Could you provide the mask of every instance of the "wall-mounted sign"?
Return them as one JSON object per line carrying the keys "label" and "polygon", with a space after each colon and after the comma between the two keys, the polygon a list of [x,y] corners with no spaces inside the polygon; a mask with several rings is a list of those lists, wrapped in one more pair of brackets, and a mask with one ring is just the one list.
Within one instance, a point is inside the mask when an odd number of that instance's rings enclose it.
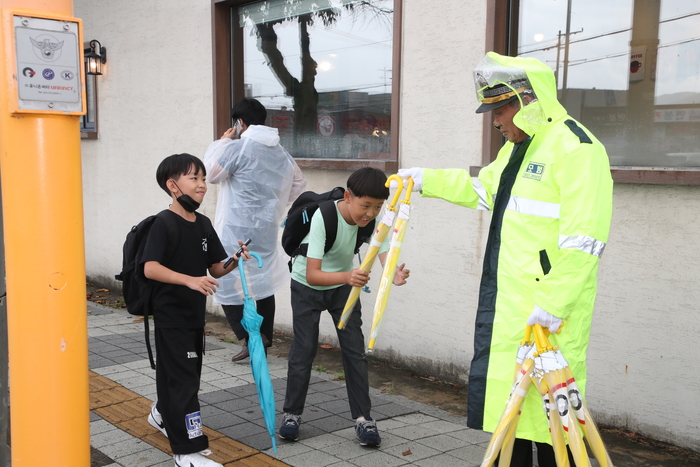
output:
{"label": "wall-mounted sign", "polygon": [[647,56],[646,51],[646,47],[641,46],[639,47],[632,47],[630,57],[630,70],[629,81],[632,83],[644,80],[645,74]]}
{"label": "wall-mounted sign", "polygon": [[83,111],[81,80],[81,66],[79,42],[79,23],[71,21],[21,16],[14,16],[14,33],[16,57],[16,70],[18,101],[18,109],[25,110],[79,112]]}

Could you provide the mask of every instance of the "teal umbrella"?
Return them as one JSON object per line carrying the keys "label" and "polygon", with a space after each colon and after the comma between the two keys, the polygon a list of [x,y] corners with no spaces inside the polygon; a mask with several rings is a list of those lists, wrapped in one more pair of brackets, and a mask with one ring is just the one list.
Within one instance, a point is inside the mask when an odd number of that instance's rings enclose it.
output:
{"label": "teal umbrella", "polygon": [[[260,332],[260,327],[264,318],[257,313],[255,300],[249,296],[245,275],[243,258],[239,258],[239,270],[243,291],[245,296],[244,301],[243,316],[241,323],[249,335],[248,340],[248,347],[250,358],[250,364],[266,426],[270,436],[274,453],[278,453],[275,438],[276,428],[276,407],[274,391],[271,380],[265,351]],[[249,250],[249,254],[257,259],[259,269],[263,266],[262,258],[256,253]]]}

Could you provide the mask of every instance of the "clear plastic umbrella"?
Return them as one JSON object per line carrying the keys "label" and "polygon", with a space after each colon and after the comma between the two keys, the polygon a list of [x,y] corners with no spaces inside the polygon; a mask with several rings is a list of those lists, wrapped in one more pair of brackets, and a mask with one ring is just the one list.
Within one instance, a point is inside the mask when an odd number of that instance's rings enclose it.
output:
{"label": "clear plastic umbrella", "polygon": [[[379,222],[376,228],[365,256],[359,268],[369,273],[376,258],[381,245],[385,239],[393,224],[397,211],[396,205],[399,197],[403,189],[403,179],[395,174],[389,177],[386,182],[386,186],[389,187],[392,180],[397,180],[398,186],[391,203],[386,205]],[[343,329],[353,310],[360,293],[362,287],[353,287],[350,293],[337,327],[339,329]]]}
{"label": "clear plastic umbrella", "polygon": [[598,430],[584,402],[572,373],[566,360],[559,349],[551,344],[547,336],[548,332],[538,324],[533,326],[537,350],[535,357],[535,375],[540,375],[546,382],[549,390],[552,409],[556,412],[553,417],[559,416],[563,428],[566,433],[572,454],[577,467],[584,467],[590,465],[584,441],[584,436],[600,467],[612,467],[612,463],[602,441]]}
{"label": "clear plastic umbrella", "polygon": [[414,182],[412,178],[408,177],[408,184],[405,197],[401,202],[398,213],[398,219],[394,228],[394,232],[391,240],[390,247],[384,267],[376,299],[372,324],[367,352],[372,354],[376,340],[387,304],[391,287],[395,275],[403,239],[407,230],[408,223],[411,204],[410,199],[412,193]]}
{"label": "clear plastic umbrella", "polygon": [[[577,467],[590,466],[584,440],[586,440],[600,467],[613,467],[612,463],[595,424],[582,398],[575,380],[568,364],[559,350],[550,343],[547,331],[537,324],[532,328],[528,326],[518,351],[515,381],[503,414],[494,432],[480,467],[491,467],[499,457],[499,463],[510,464],[512,446],[523,400],[532,382],[542,397],[551,435],[556,462],[559,467],[570,467],[567,449],[567,440]],[[533,330],[535,335],[534,344],[530,339]]]}
{"label": "clear plastic umbrella", "polygon": [[[271,439],[273,451],[277,453],[275,437],[276,429],[276,407],[274,391],[271,380],[264,346],[260,332],[260,327],[264,318],[257,313],[255,300],[249,296],[247,284],[245,277],[244,259],[239,257],[239,270],[244,296],[243,318],[240,322],[249,335],[248,342],[251,368],[266,426]],[[263,266],[262,258],[257,253],[251,251],[247,252],[257,260],[259,269]]]}
{"label": "clear plastic umbrella", "polygon": [[498,457],[500,465],[510,465],[510,460],[512,456],[513,443],[515,439],[515,433],[520,414],[521,405],[532,382],[531,375],[534,368],[534,342],[530,341],[532,327],[527,326],[524,339],[520,343],[516,360],[516,369],[514,383],[503,414],[492,436],[480,467],[491,467]]}

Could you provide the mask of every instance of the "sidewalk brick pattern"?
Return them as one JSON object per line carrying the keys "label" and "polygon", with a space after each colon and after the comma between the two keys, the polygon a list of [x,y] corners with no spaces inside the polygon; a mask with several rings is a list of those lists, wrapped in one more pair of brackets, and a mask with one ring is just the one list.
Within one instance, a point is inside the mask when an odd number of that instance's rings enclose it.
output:
{"label": "sidewalk brick pattern", "polygon": [[[360,446],[356,438],[344,382],[332,380],[331,374],[313,372],[298,443],[277,439],[278,452],[273,454],[270,438],[265,426],[248,361],[233,363],[229,360],[241,347],[207,337],[200,393],[202,420],[210,440],[211,458],[227,466],[278,467],[287,465],[300,467],[405,466],[478,467],[489,439],[488,434],[466,428],[464,418],[410,400],[371,389],[372,411],[382,437],[382,446],[375,449]],[[114,310],[88,301],[88,324],[90,377],[91,447],[113,460],[113,464],[99,464],[99,467],[172,467],[173,461],[167,438],[146,422],[151,403],[156,398],[155,373],[149,366],[142,323],[122,310]],[[279,425],[286,384],[286,360],[269,356],[268,361],[277,403]]]}

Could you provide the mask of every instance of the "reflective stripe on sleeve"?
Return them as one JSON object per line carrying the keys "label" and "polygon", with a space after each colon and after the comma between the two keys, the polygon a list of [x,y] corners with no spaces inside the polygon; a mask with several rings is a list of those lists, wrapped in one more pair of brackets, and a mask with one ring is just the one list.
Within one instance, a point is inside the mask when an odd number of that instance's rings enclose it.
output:
{"label": "reflective stripe on sleeve", "polygon": [[560,204],[536,200],[515,196],[512,195],[509,200],[508,204],[506,208],[523,214],[527,214],[542,217],[557,219],[560,217]]}
{"label": "reflective stripe on sleeve", "polygon": [[606,243],[601,241],[600,241],[588,236],[577,235],[573,236],[567,236],[559,235],[559,248],[562,249],[566,248],[571,249],[577,249],[586,253],[588,253],[601,259]]}
{"label": "reflective stripe on sleeve", "polygon": [[[490,211],[491,207],[488,202],[488,198],[487,191],[478,179],[472,177],[472,186],[475,192],[479,198],[479,202],[477,208],[479,210],[485,210]],[[494,198],[495,201],[495,195]]]}

